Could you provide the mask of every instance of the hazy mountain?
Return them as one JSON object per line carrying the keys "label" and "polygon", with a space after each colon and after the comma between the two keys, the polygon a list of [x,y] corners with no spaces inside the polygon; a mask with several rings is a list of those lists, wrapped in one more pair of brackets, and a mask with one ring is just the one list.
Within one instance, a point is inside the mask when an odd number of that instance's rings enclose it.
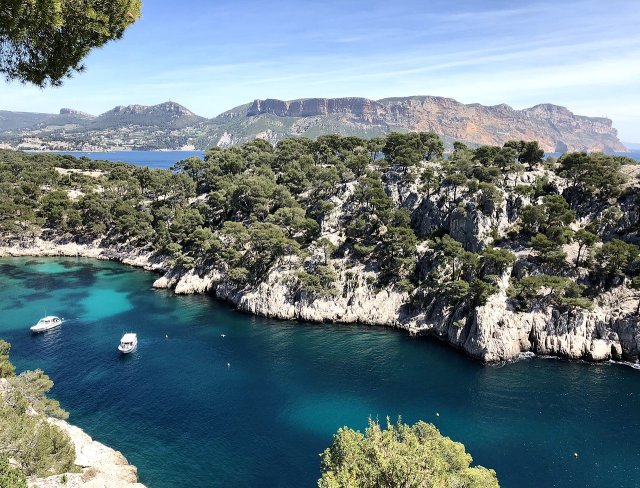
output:
{"label": "hazy mountain", "polygon": [[610,119],[577,115],[562,106],[544,104],[517,111],[507,105],[485,106],[478,104],[464,104],[448,98],[422,96],[370,100],[365,98],[309,99],[286,101],[271,99],[254,101],[229,110],[212,119],[201,117],[173,101],[151,106],[133,105],[117,107],[96,117],[68,109],[61,110],[59,114],[42,114],[0,111],[0,143],[10,147],[78,150],[137,149],[177,149],[185,147],[205,148],[215,145],[223,146],[240,143],[259,137],[274,142],[292,135],[311,137],[332,133],[365,137],[379,136],[392,131],[432,131],[442,136],[448,145],[457,140],[472,144],[501,144],[510,139],[538,140],[545,151],[587,150],[624,151],[626,147],[620,142]]}
{"label": "hazy mountain", "polygon": [[191,126],[194,126],[207,120],[203,117],[198,116],[180,104],[173,102],[166,102],[152,106],[135,105],[123,106],[118,106],[109,111],[102,114],[95,118],[89,126],[93,129],[99,129],[114,128],[126,126],[134,126],[168,128],[172,128],[179,129]]}

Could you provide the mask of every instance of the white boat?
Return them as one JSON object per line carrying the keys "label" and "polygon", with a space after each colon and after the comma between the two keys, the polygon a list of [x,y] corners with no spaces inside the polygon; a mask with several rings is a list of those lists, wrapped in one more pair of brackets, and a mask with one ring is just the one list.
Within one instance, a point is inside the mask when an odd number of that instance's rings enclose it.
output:
{"label": "white boat", "polygon": [[60,326],[63,322],[65,320],[56,316],[47,316],[40,319],[37,324],[33,325],[30,329],[34,333],[44,332]]}
{"label": "white boat", "polygon": [[126,354],[133,352],[137,347],[137,335],[134,333],[125,333],[121,339],[118,349],[121,353]]}

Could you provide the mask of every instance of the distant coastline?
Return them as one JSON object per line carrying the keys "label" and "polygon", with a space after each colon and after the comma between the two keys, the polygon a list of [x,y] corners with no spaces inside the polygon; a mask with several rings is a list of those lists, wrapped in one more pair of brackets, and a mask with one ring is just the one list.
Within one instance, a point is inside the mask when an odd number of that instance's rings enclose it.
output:
{"label": "distant coastline", "polygon": [[[205,151],[157,150],[150,151],[136,150],[100,151],[35,151],[31,150],[26,152],[32,154],[44,153],[51,154],[70,155],[79,158],[84,156],[94,160],[107,160],[113,162],[123,162],[139,166],[147,166],[151,168],[168,168],[179,161],[193,156],[203,158]],[[640,161],[640,150],[630,150],[629,152],[619,153],[613,153],[613,155],[624,156]],[[560,153],[548,153],[549,156],[558,157]]]}
{"label": "distant coastline", "polygon": [[630,151],[640,151],[640,142],[623,142],[623,143],[627,148]]}
{"label": "distant coastline", "polygon": [[0,146],[7,149],[108,150],[126,149],[159,150],[170,148],[199,149],[237,145],[259,138],[274,144],[286,138],[302,136],[314,139],[332,133],[363,138],[383,137],[392,132],[432,132],[441,136],[447,149],[451,150],[454,140],[470,145],[501,145],[510,140],[536,140],[545,152],[595,150],[610,152],[626,151],[610,118],[579,115],[562,106],[545,103],[518,110],[504,104],[489,106],[478,104],[464,104],[453,99],[435,96],[409,96],[374,100],[361,97],[313,98],[293,100],[259,99],[230,109],[213,118],[199,116],[187,108],[174,102],[166,102],[151,106],[136,105],[118,106],[97,116],[63,108],[58,114],[0,111]]}

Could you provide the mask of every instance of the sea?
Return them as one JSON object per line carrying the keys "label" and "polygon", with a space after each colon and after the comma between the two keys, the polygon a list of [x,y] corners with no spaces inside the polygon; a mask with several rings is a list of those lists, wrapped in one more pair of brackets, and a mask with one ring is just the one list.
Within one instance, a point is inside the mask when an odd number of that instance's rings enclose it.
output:
{"label": "sea", "polygon": [[146,166],[155,169],[165,169],[169,168],[177,162],[194,156],[200,158],[204,158],[204,151],[196,150],[198,151],[121,151],[99,152],[78,152],[80,151],[53,152],[54,154],[71,155],[79,158],[83,157],[95,160],[103,160],[115,162],[124,162],[139,166]]}
{"label": "sea", "polygon": [[[204,151],[114,151],[110,152],[55,152],[55,154],[60,154],[71,155],[79,158],[84,157],[95,160],[120,161],[140,166],[147,166],[151,168],[168,168],[179,161],[194,156],[202,158],[204,155]],[[634,150],[626,153],[612,153],[616,155],[625,156],[640,161],[640,150]],[[557,157],[561,155],[560,153],[550,153],[547,155]]]}
{"label": "sea", "polygon": [[[90,436],[122,452],[138,468],[140,480],[150,488],[196,487],[313,487],[320,475],[320,453],[331,444],[333,434],[343,425],[362,430],[370,419],[433,422],[445,435],[464,444],[476,463],[496,470],[502,488],[560,487],[565,488],[606,487],[637,488],[640,484],[640,371],[637,365],[573,362],[527,355],[511,362],[487,366],[436,340],[415,338],[391,328],[284,321],[256,317],[235,311],[228,305],[206,296],[176,296],[170,291],[153,289],[154,274],[120,264],[77,258],[0,258],[0,337],[12,343],[11,357],[19,370],[42,368],[56,383],[51,393],[70,413],[69,421],[83,428]],[[66,318],[60,329],[33,336],[28,327],[47,313]],[[122,357],[116,348],[124,332],[137,332],[140,341],[136,353]]]}

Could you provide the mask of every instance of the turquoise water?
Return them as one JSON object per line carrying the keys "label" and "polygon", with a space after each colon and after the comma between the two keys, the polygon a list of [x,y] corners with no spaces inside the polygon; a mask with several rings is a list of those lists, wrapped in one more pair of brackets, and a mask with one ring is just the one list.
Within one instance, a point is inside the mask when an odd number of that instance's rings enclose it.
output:
{"label": "turquoise water", "polygon": [[[56,381],[53,394],[71,414],[70,420],[99,440],[119,450],[139,469],[140,479],[151,488],[178,487],[313,487],[319,475],[319,453],[330,444],[333,432],[342,425],[364,428],[368,417],[400,416],[409,423],[422,419],[435,423],[446,435],[464,443],[477,462],[497,470],[502,487],[640,487],[640,371],[622,365],[577,363],[535,358],[499,366],[485,366],[438,342],[414,339],[401,332],[383,328],[286,322],[258,318],[236,312],[224,304],[202,296],[180,297],[151,288],[155,275],[117,264],[79,259],[0,259],[0,336],[13,343],[12,357],[19,369],[42,368]],[[58,330],[34,337],[28,327],[47,312],[68,319]],[[138,352],[121,358],[115,349],[123,332],[133,330],[139,334]]]}

